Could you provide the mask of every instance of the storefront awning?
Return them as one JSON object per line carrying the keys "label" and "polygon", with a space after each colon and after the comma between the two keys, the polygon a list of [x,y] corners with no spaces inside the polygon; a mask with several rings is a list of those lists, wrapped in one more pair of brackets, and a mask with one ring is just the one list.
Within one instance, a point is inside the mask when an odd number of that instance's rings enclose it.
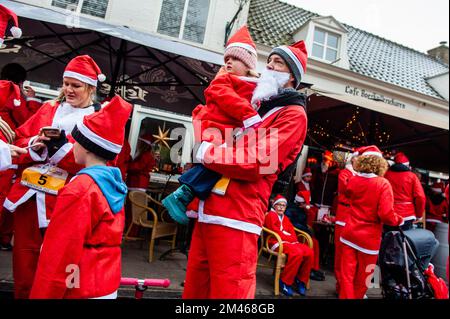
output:
{"label": "storefront awning", "polygon": [[65,11],[54,10],[11,1],[0,0],[0,4],[7,6],[18,14],[23,34],[21,39],[6,38],[4,44],[0,49],[0,66],[10,63],[20,63],[28,72],[28,80],[47,85],[49,89],[56,90],[61,87],[64,70],[68,62],[75,56],[87,54],[93,58],[107,77],[106,81],[99,86],[98,91],[101,100],[108,95],[119,94],[131,103],[181,114],[190,115],[196,106],[204,103],[204,91],[223,63],[223,56],[201,48],[158,36],[133,30],[123,26],[118,26],[81,16],[72,16]]}
{"label": "storefront awning", "polygon": [[4,5],[14,11],[18,16],[41,21],[72,27],[79,29],[93,30],[99,32],[149,47],[175,54],[215,64],[223,64],[223,55],[180,42],[163,38],[146,33],[133,30],[125,26],[115,25],[81,16],[74,16],[69,14],[70,11],[53,10],[48,8],[44,8],[8,0],[0,0],[0,4]]}
{"label": "storefront awning", "polygon": [[316,94],[337,100],[373,111],[381,113],[402,119],[442,129],[449,130],[449,117],[442,117],[442,119],[425,116],[421,113],[399,108],[385,103],[356,96],[352,96],[347,94],[343,94],[320,91],[314,90]]}

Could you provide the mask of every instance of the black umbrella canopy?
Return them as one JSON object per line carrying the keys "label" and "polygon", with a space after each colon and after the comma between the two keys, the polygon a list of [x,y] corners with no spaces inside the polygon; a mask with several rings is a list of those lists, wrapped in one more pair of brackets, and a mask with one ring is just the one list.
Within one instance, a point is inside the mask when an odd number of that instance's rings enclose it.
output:
{"label": "black umbrella canopy", "polygon": [[88,54],[95,60],[107,77],[106,81],[99,86],[99,93],[106,95],[116,92],[132,103],[167,110],[173,112],[190,115],[194,107],[200,103],[204,103],[204,97],[203,92],[219,69],[219,65],[149,47],[104,33],[80,28],[71,28],[58,24],[21,17],[20,21],[24,36],[20,39],[7,39],[5,43],[6,47],[0,49],[0,66],[9,63],[18,63],[25,67],[29,73],[28,80],[48,84],[53,88],[60,88],[62,81],[62,76],[66,65],[74,56]]}
{"label": "black umbrella canopy", "polygon": [[449,145],[449,131],[433,127],[373,111],[319,95],[314,94],[309,97],[308,108],[309,130],[307,144],[324,148],[332,148],[340,144],[353,147],[375,144],[387,153],[403,152],[409,156],[413,167],[448,173]]}

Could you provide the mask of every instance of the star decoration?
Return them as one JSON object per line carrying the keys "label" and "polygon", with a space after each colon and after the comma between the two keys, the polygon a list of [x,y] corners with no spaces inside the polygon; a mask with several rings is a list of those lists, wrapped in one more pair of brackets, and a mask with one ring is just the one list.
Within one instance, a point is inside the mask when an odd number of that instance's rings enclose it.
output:
{"label": "star decoration", "polygon": [[158,135],[153,135],[153,136],[156,140],[155,139],[155,143],[162,145],[164,145],[168,148],[170,149],[170,147],[167,141],[171,141],[174,140],[167,136],[169,136],[170,130],[165,131],[167,130],[165,128],[165,124],[164,122],[164,126],[162,130],[161,127],[158,127],[158,131],[159,131]]}

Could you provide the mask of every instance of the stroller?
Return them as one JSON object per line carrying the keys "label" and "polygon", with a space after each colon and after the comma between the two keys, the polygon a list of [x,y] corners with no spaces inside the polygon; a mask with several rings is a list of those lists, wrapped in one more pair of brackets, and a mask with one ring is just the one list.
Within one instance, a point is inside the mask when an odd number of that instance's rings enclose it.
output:
{"label": "stroller", "polygon": [[422,229],[415,229],[406,231],[398,230],[385,233],[380,251],[379,261],[381,273],[381,285],[384,299],[396,300],[401,299],[428,299],[435,298],[434,289],[430,284],[429,269],[430,262],[436,253],[439,246],[439,243],[432,232]]}

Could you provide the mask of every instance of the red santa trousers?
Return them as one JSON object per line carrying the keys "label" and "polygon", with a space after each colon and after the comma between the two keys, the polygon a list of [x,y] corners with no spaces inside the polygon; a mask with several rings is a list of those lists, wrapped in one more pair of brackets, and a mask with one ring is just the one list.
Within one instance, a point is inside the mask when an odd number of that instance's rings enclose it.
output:
{"label": "red santa trousers", "polygon": [[35,274],[37,267],[40,251],[43,240],[38,224],[36,201],[32,199],[18,207],[18,208],[14,214],[14,235],[13,262],[13,272],[15,292],[15,299],[28,299],[34,279]]}
{"label": "red santa trousers", "polygon": [[256,273],[258,249],[258,236],[250,233],[218,225],[206,224],[197,222],[192,237],[188,261],[186,278],[183,295],[183,299],[254,299],[256,290]]}
{"label": "red santa trousers", "polygon": [[341,250],[342,257],[341,258],[341,270],[340,293],[340,299],[363,299],[369,287],[376,265],[378,259],[378,255],[369,255],[355,249],[347,245],[343,244]]}
{"label": "red santa trousers", "polygon": [[334,239],[335,247],[335,252],[334,269],[336,281],[336,291],[339,295],[340,288],[341,274],[341,270],[342,248],[343,244],[340,240],[341,234],[344,228],[344,227],[340,226],[336,224],[335,227],[335,241]]}
{"label": "red santa trousers", "polygon": [[296,243],[292,244],[288,243],[283,243],[283,251],[287,256],[287,261],[285,266],[281,274],[281,280],[286,284],[290,286],[295,282],[295,278],[306,284],[309,282],[310,273],[313,266],[314,260],[314,251],[305,244]]}
{"label": "red santa trousers", "polygon": [[312,269],[317,270],[321,269],[320,268],[320,248],[318,240],[316,238],[312,237],[313,245],[314,256],[314,260]]}

